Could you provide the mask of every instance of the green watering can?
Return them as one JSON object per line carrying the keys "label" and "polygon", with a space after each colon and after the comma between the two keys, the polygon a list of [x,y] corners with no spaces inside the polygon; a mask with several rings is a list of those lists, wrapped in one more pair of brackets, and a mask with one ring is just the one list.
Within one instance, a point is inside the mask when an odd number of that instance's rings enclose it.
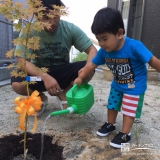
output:
{"label": "green watering can", "polygon": [[88,84],[89,83],[85,83],[79,86],[76,83],[66,94],[67,103],[69,107],[67,109],[63,110],[61,110],[50,113],[50,117],[51,116],[66,114],[70,113],[77,114],[84,114],[88,112],[93,105],[94,103],[94,96],[93,89],[92,85]]}

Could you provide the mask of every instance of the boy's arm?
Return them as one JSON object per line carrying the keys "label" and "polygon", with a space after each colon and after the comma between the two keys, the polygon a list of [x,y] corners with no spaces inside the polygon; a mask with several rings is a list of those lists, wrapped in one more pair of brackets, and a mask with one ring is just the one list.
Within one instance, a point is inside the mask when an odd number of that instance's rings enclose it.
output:
{"label": "boy's arm", "polygon": [[159,72],[160,72],[160,60],[154,56],[152,56],[152,57],[148,63],[151,67],[155,69]]}
{"label": "boy's arm", "polygon": [[74,80],[74,84],[76,84],[81,85],[83,81],[90,73],[91,72],[93,72],[97,66],[91,62],[88,62],[83,69],[79,74],[77,78]]}

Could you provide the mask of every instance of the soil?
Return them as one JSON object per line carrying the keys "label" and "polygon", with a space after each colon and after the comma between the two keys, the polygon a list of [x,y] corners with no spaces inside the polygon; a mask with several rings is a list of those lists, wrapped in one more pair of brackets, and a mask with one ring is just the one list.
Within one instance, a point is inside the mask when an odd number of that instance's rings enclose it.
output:
{"label": "soil", "polygon": [[[0,160],[24,160],[23,157],[23,142],[24,134],[19,134],[21,135],[9,135],[2,138],[0,138]],[[63,147],[56,144],[52,144],[52,139],[54,138],[50,136],[44,135],[44,147],[42,156],[42,160],[63,160],[62,151],[63,153]],[[28,155],[27,160],[37,160],[40,158],[41,148],[41,134],[39,133],[35,134],[27,133],[27,141],[26,145],[28,149]]]}

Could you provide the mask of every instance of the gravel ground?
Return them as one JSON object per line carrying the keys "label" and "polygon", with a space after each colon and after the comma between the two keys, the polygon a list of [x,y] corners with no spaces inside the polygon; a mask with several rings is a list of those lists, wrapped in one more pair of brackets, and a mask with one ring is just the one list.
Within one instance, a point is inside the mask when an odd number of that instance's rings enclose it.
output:
{"label": "gravel ground", "polygon": [[[147,150],[143,149],[139,150],[130,150],[130,152],[125,152],[125,154],[119,150],[113,148],[108,145],[110,141],[114,135],[112,134],[107,137],[98,137],[96,134],[97,129],[106,121],[106,103],[110,88],[110,81],[105,80],[102,73],[96,72],[94,77],[90,83],[94,86],[95,101],[94,105],[88,113],[80,116],[75,114],[71,115],[63,115],[59,116],[51,117],[47,120],[45,134],[50,135],[54,135],[53,143],[57,142],[59,145],[64,146],[63,155],[68,160],[98,160],[138,160],[142,159],[147,160],[160,160],[160,142],[159,144],[160,136],[160,82],[148,82],[148,88],[146,92],[145,97],[143,109],[141,118],[138,123],[134,123],[132,130],[132,138],[130,147],[138,147],[137,145],[142,148],[146,147],[154,149]],[[18,127],[19,123],[18,119],[18,115],[14,112],[13,107],[14,106],[13,101],[18,95],[12,91],[11,85],[0,86],[0,136],[11,134],[17,134],[21,133]],[[49,101],[46,109],[42,116],[38,117],[38,124],[37,128],[36,133],[44,133],[44,123],[46,118],[49,114],[51,112],[59,109],[58,103],[55,97],[51,97],[46,93],[48,95]],[[116,127],[116,132],[120,131],[122,126],[122,116],[119,112],[117,119]],[[29,117],[29,131],[33,125],[33,117]]]}

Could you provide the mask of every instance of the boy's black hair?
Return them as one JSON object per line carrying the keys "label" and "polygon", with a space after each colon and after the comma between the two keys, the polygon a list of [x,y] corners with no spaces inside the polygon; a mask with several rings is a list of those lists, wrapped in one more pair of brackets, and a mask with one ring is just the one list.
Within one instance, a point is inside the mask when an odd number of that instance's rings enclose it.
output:
{"label": "boy's black hair", "polygon": [[107,7],[100,9],[96,14],[95,16],[91,27],[92,33],[96,35],[101,34],[106,32],[111,33],[115,35],[119,32],[118,31],[120,28],[123,29],[123,34],[125,33],[123,20],[121,14],[118,10]]}
{"label": "boy's black hair", "polygon": [[52,6],[52,5],[61,6],[65,6],[63,2],[60,0],[41,0],[44,7],[47,7],[47,9],[53,9]]}

